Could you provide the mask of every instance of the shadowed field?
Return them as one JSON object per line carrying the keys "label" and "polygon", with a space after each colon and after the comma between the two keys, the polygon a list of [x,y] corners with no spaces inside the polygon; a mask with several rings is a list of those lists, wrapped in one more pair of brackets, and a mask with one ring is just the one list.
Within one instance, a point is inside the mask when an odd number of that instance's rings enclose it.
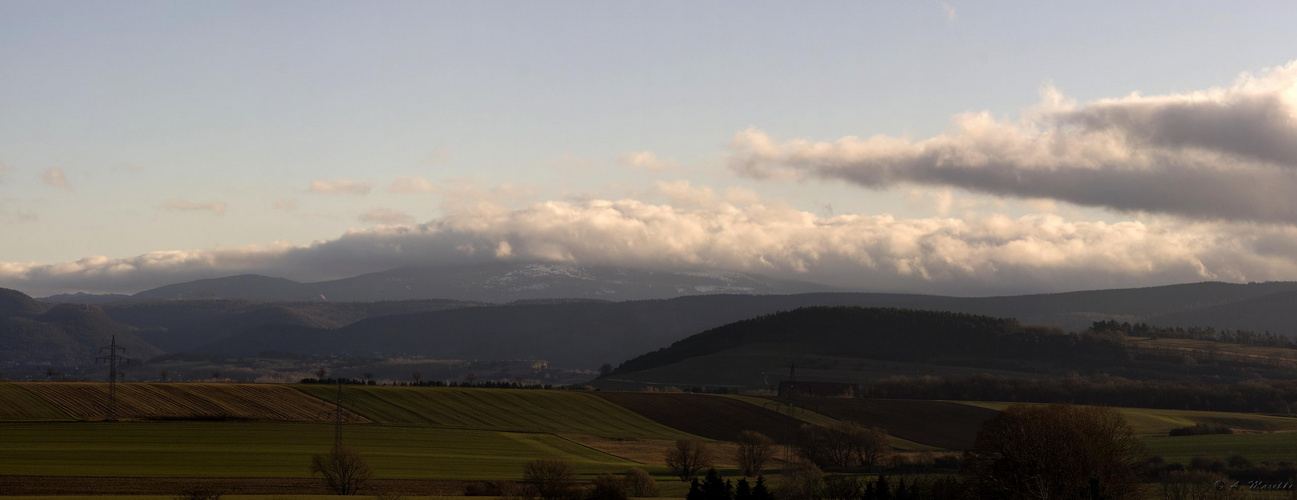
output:
{"label": "shadowed field", "polygon": [[[326,421],[331,419],[332,404],[284,386],[255,384],[175,383],[124,383],[117,386],[117,412],[121,420],[245,420],[268,421]],[[19,387],[27,390],[79,420],[104,420],[108,400],[108,385],[101,383],[17,383]],[[353,415],[352,420],[364,420]]]}
{"label": "shadowed field", "polygon": [[[0,435],[0,467],[7,475],[189,477],[308,477],[311,455],[328,452],[333,440],[333,427],[327,424],[218,422],[52,422],[48,423],[6,423]],[[364,453],[379,478],[446,479],[518,479],[526,461],[552,456],[571,461],[582,474],[623,471],[636,464],[548,434],[483,431],[369,424],[346,426],[343,443]]]}
{"label": "shadowed field", "polygon": [[[379,423],[414,424],[445,428],[556,433],[630,438],[675,439],[686,436],[680,432],[587,393],[565,391],[396,387],[344,387],[344,401],[347,407]],[[337,391],[333,386],[296,386],[301,391],[322,398],[333,398]]]}
{"label": "shadowed field", "polygon": [[781,444],[791,444],[803,422],[798,419],[742,401],[722,396],[697,394],[611,392],[598,392],[598,396],[659,423],[697,436],[724,441],[736,441],[743,430],[757,431],[774,439]]}
{"label": "shadowed field", "polygon": [[900,438],[945,449],[959,450],[971,448],[983,423],[996,415],[999,411],[955,402],[906,400],[822,398],[803,398],[796,402],[814,411],[833,418],[850,421],[868,427],[880,427]]}

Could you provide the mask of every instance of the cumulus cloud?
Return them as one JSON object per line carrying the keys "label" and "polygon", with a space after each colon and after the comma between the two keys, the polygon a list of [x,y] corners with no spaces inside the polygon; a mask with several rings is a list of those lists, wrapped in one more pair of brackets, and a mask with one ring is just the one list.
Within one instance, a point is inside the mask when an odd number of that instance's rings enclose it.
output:
{"label": "cumulus cloud", "polygon": [[1015,122],[1001,121],[984,112],[956,115],[951,131],[921,140],[885,136],[845,137],[828,143],[798,139],[778,141],[754,127],[737,134],[732,142],[727,166],[746,176],[771,179],[806,178],[839,179],[877,190],[903,184],[957,188],[973,192],[1028,199],[1048,199],[1117,210],[1162,213],[1207,220],[1225,219],[1297,224],[1297,63],[1242,75],[1232,86],[1190,93],[1153,96],[1133,95],[1078,105],[1051,88],[1042,90],[1042,103]]}
{"label": "cumulus cloud", "polygon": [[48,167],[43,170],[41,174],[42,180],[47,184],[54,187],[71,190],[72,188],[63,170],[57,167]]}
{"label": "cumulus cloud", "polygon": [[387,190],[391,193],[405,194],[414,193],[436,193],[436,185],[427,179],[419,176],[402,176],[394,180]]}
{"label": "cumulus cloud", "polygon": [[360,182],[344,178],[333,180],[312,180],[307,192],[332,194],[367,195],[371,190],[371,185],[367,182]]}
{"label": "cumulus cloud", "polygon": [[701,207],[681,207],[624,199],[541,202],[519,209],[469,207],[417,226],[386,225],[349,231],[337,239],[296,246],[280,243],[255,247],[159,252],[121,259],[95,257],[59,264],[0,263],[0,285],[44,294],[68,290],[133,291],[178,281],[244,273],[261,273],[307,281],[342,277],[408,265],[446,265],[502,259],[681,269],[720,268],[869,289],[951,293],[1002,293],[1130,286],[1206,280],[1248,281],[1297,278],[1297,227],[1194,221],[1174,218],[1116,222],[1070,221],[1052,213],[1012,217],[993,214],[907,219],[884,215],[818,215],[777,204],[733,205],[720,200]]}
{"label": "cumulus cloud", "polygon": [[618,158],[618,162],[622,165],[654,171],[666,170],[679,166],[675,161],[660,159],[652,151],[642,151],[625,153]]}
{"label": "cumulus cloud", "polygon": [[409,224],[414,222],[414,217],[405,213],[399,211],[388,209],[372,209],[359,216],[360,220],[366,222],[373,222],[383,224]]}
{"label": "cumulus cloud", "polygon": [[164,203],[163,208],[170,211],[203,211],[210,212],[217,215],[223,215],[227,209],[227,204],[223,202],[210,202],[200,203],[184,200],[172,200]]}

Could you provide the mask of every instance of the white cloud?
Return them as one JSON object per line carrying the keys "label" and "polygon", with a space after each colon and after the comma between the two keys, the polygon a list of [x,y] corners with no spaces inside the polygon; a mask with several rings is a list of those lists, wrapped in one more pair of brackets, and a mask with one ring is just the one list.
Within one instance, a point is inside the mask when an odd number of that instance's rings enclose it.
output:
{"label": "white cloud", "polygon": [[307,192],[334,194],[367,195],[371,190],[371,185],[367,182],[360,182],[344,178],[333,180],[312,180]]}
{"label": "white cloud", "polygon": [[944,16],[946,20],[947,24],[953,26],[956,21],[956,8],[947,3],[941,1],[940,6]]}
{"label": "white cloud", "polygon": [[652,151],[641,151],[639,152],[629,152],[624,154],[619,157],[618,162],[623,165],[654,171],[660,171],[675,168],[679,166],[674,160],[665,160],[658,158]]}
{"label": "white cloud", "polygon": [[366,212],[359,217],[360,220],[366,222],[373,222],[383,224],[409,224],[414,222],[414,217],[405,213],[394,210],[386,209],[373,209]]}
{"label": "white cloud", "polygon": [[[721,268],[879,290],[954,293],[1005,293],[1133,286],[1205,280],[1258,281],[1297,278],[1297,227],[1188,221],[1173,218],[1115,222],[1071,221],[1053,213],[1014,217],[992,214],[967,214],[963,220],[946,217],[906,219],[885,215],[818,215],[781,205],[754,204],[742,207],[716,200],[705,206],[677,207],[624,199],[537,203],[518,210],[472,204],[425,224],[354,229],[336,239],[297,246],[280,243],[255,247],[159,252],[123,259],[95,257],[59,264],[0,263],[0,285],[42,294],[69,290],[133,291],[179,281],[243,273],[259,273],[305,280],[331,279],[407,265],[458,264],[485,260],[550,261],[676,269]],[[687,194],[706,193],[701,187],[667,184]]]}
{"label": "white cloud", "polygon": [[54,187],[71,190],[72,188],[63,170],[57,167],[48,167],[43,170],[41,174],[42,180],[47,184]]}
{"label": "white cloud", "polygon": [[1157,96],[1132,95],[1078,106],[1050,87],[1043,90],[1041,105],[1025,113],[1018,124],[995,119],[988,112],[957,115],[951,131],[923,140],[878,136],[866,138],[846,137],[828,143],[795,139],[778,142],[754,127],[737,134],[732,142],[728,167],[746,176],[771,179],[806,177],[843,180],[879,190],[901,184],[951,187],[979,193],[1028,199],[1049,199],[1122,211],[1158,212],[1208,220],[1222,219],[1297,223],[1297,61],[1253,75],[1244,74],[1232,86],[1191,93]]}
{"label": "white cloud", "polygon": [[210,212],[216,215],[223,215],[227,208],[226,202],[213,202],[197,203],[185,200],[172,200],[164,203],[163,208],[170,211],[205,211]]}
{"label": "white cloud", "polygon": [[388,188],[389,193],[398,193],[402,194],[411,193],[436,193],[436,185],[427,179],[419,176],[405,176],[396,178]]}

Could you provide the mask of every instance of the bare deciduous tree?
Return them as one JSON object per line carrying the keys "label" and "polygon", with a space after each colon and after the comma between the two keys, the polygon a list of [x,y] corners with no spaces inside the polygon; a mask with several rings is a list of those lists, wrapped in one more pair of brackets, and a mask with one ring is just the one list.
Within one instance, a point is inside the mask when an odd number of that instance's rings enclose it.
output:
{"label": "bare deciduous tree", "polygon": [[699,471],[711,466],[712,459],[710,451],[705,443],[696,440],[680,439],[666,453],[665,462],[675,476],[679,477],[682,481],[687,482],[697,477]]}
{"label": "bare deciduous tree", "polygon": [[774,455],[775,451],[774,440],[767,436],[755,431],[746,430],[741,432],[735,455],[735,461],[746,476],[757,476]]}
{"label": "bare deciduous tree", "polygon": [[372,470],[359,452],[344,446],[334,446],[329,454],[312,456],[311,473],[323,475],[327,488],[339,495],[350,495],[355,494],[362,490],[373,476]]}
{"label": "bare deciduous tree", "polygon": [[524,466],[523,479],[542,500],[570,500],[574,495],[574,487],[577,476],[574,466],[564,460],[557,458],[545,458],[528,462]]}
{"label": "bare deciduous tree", "polygon": [[1120,414],[1109,408],[1052,404],[1048,405],[1012,405],[984,424],[978,435],[974,449],[966,455],[965,472],[971,486],[980,497],[1005,499],[1050,498],[1106,498],[1117,499],[1138,498],[1140,493],[1139,465],[1145,460],[1142,444],[1134,435],[1133,429]]}
{"label": "bare deciduous tree", "polygon": [[659,494],[659,488],[655,480],[643,468],[631,468],[624,474],[623,479],[632,497],[657,497]]}

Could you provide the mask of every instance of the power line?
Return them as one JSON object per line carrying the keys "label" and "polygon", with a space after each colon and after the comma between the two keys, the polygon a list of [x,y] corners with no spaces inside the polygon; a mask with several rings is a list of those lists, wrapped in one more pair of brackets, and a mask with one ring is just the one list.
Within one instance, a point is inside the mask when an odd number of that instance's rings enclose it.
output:
{"label": "power line", "polygon": [[101,356],[96,358],[96,362],[107,362],[109,369],[109,400],[105,419],[109,421],[114,421],[118,420],[116,395],[116,384],[118,376],[118,363],[121,361],[129,361],[129,359],[118,355],[118,351],[124,352],[127,348],[116,345],[114,335],[109,346],[99,348],[101,353],[106,350],[110,353],[106,356]]}

